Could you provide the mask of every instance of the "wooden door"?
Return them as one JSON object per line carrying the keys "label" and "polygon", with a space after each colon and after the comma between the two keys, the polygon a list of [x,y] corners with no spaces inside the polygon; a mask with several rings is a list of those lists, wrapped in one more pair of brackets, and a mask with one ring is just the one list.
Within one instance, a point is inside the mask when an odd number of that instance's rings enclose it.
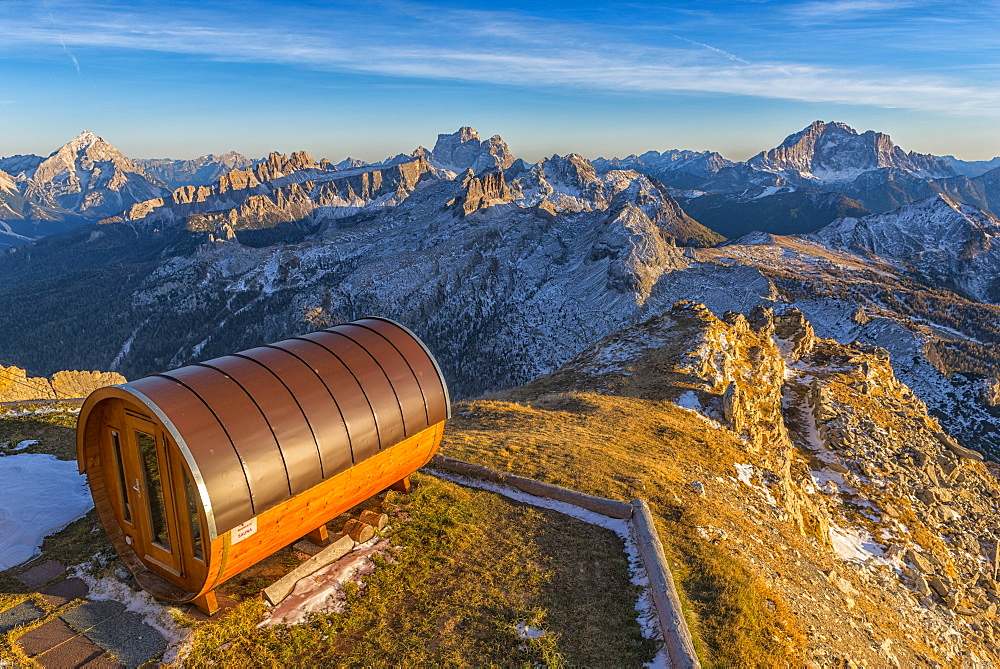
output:
{"label": "wooden door", "polygon": [[115,514],[129,545],[148,568],[169,581],[190,590],[197,590],[204,581],[207,568],[205,556],[204,515],[188,469],[171,438],[161,426],[145,416],[119,407],[111,413],[105,428],[106,438],[103,442],[102,462],[106,464],[104,479]]}
{"label": "wooden door", "polygon": [[137,528],[134,547],[140,558],[161,575],[177,577],[182,575],[181,543],[177,526],[176,509],[170,464],[163,432],[153,422],[126,412],[125,419],[125,439],[127,454],[123,454],[128,475],[126,480],[136,500],[132,514]]}

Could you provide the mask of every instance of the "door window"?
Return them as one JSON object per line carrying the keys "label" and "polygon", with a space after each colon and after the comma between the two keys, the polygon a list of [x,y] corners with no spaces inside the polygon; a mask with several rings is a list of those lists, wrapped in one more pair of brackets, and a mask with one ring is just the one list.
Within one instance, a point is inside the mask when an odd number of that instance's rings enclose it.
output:
{"label": "door window", "polygon": [[157,452],[156,441],[154,436],[138,430],[133,430],[138,448],[142,470],[145,478],[146,498],[151,524],[151,540],[160,547],[169,552],[171,548],[163,485]]}
{"label": "door window", "polygon": [[118,478],[119,489],[123,520],[131,525],[132,522],[131,506],[129,500],[124,467],[122,457],[119,433],[112,429],[111,434],[112,449]]}
{"label": "door window", "polygon": [[192,551],[195,558],[203,562],[204,560],[202,541],[201,526],[196,499],[191,481],[187,473],[188,472],[184,472],[185,493],[192,543]]}

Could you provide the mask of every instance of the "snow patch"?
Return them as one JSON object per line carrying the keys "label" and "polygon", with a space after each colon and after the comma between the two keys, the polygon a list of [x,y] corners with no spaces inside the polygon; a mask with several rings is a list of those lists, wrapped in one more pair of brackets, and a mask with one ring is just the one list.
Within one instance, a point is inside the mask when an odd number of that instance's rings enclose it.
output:
{"label": "snow patch", "polygon": [[38,445],[40,442],[37,440],[25,440],[17,443],[11,450],[13,452],[17,452],[25,449],[31,446]]}
{"label": "snow patch", "polygon": [[519,639],[525,640],[541,638],[546,635],[545,631],[530,625],[525,621],[520,621],[514,626]]}
{"label": "snow patch", "polygon": [[80,414],[81,407],[72,407],[60,406],[50,407],[30,408],[26,409],[9,411],[4,411],[0,408],[0,417],[5,418],[17,418],[35,415],[44,415],[54,413],[61,413]]}
{"label": "snow patch", "polygon": [[841,559],[893,566],[893,562],[886,557],[885,547],[877,542],[871,534],[861,528],[842,528],[831,522],[829,526],[831,543],[835,552]]}
{"label": "snow patch", "polygon": [[678,407],[691,410],[699,413],[702,409],[702,406],[694,391],[688,390],[679,397],[675,403]]}
{"label": "snow patch", "polygon": [[0,458],[0,565],[0,571],[19,565],[39,553],[43,539],[84,515],[94,506],[84,476],[79,474],[76,462],[58,460],[54,455],[21,453]]}
{"label": "snow patch", "polygon": [[737,471],[737,479],[762,495],[767,502],[773,506],[777,506],[777,502],[765,485],[758,485],[753,482],[754,473],[754,467],[750,464],[741,464],[737,463],[733,465]]}

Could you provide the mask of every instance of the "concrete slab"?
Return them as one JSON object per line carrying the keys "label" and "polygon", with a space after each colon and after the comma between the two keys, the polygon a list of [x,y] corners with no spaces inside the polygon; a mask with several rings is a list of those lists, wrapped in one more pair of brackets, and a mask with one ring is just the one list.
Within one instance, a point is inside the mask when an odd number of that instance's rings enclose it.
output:
{"label": "concrete slab", "polygon": [[69,578],[48,586],[40,591],[41,596],[49,603],[54,606],[60,606],[75,599],[86,597],[89,592],[89,589],[85,582],[77,578]]}
{"label": "concrete slab", "polygon": [[0,613],[0,634],[5,633],[17,627],[44,617],[45,613],[36,605],[29,601],[25,601]]}
{"label": "concrete slab", "polygon": [[64,620],[74,629],[80,632],[85,632],[90,629],[109,619],[113,618],[124,612],[126,607],[121,603],[110,600],[88,602],[59,616]]}
{"label": "concrete slab", "polygon": [[319,546],[307,539],[302,539],[292,545],[294,549],[310,556],[314,556],[324,549],[320,546]]}
{"label": "concrete slab", "polygon": [[50,560],[36,566],[17,576],[16,578],[31,588],[37,588],[59,576],[65,571],[65,567],[60,563],[54,560]]}
{"label": "concrete slab", "polygon": [[112,653],[117,660],[127,667],[137,667],[160,655],[167,648],[166,640],[154,629],[143,622],[139,614],[130,611],[126,611],[84,632],[85,636],[98,645]]}
{"label": "concrete slab", "polygon": [[[43,667],[54,669],[62,669],[86,666],[90,663],[106,658],[110,661],[105,650],[85,637],[81,636],[75,636],[46,652],[32,659]],[[103,665],[110,667],[121,667],[118,663]]]}
{"label": "concrete slab", "polygon": [[16,642],[29,658],[44,653],[78,635],[64,620],[56,618],[20,636]]}
{"label": "concrete slab", "polygon": [[331,544],[324,548],[314,556],[294,569],[276,582],[264,589],[263,594],[266,600],[273,605],[280,603],[293,589],[298,580],[313,573],[322,567],[344,556],[353,549],[355,542],[350,536],[342,535],[333,540]]}

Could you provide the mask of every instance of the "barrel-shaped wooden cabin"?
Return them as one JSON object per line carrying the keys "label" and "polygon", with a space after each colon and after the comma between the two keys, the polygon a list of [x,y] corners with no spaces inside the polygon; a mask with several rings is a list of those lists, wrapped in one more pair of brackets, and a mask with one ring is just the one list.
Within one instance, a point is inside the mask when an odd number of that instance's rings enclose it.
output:
{"label": "barrel-shaped wooden cabin", "polygon": [[430,460],[439,446],[450,405],[446,382],[434,357],[414,333],[393,321],[368,317],[353,322],[95,391],[87,398],[78,420],[77,453],[80,470],[86,473],[98,513],[118,553],[143,588],[159,598],[176,602],[192,601],[208,613],[215,610],[214,587],[379,492],[398,483]]}

